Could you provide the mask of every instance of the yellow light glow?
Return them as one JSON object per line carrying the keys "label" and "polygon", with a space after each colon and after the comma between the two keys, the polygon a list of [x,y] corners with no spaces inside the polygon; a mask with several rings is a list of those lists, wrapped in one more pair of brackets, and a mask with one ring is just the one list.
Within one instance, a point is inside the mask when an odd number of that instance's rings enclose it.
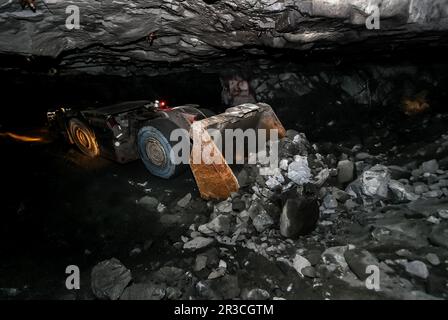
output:
{"label": "yellow light glow", "polygon": [[415,115],[423,112],[430,108],[430,106],[426,99],[426,97],[427,93],[423,91],[423,92],[418,93],[414,98],[404,98],[402,102],[403,102],[403,105],[404,113],[409,116]]}
{"label": "yellow light glow", "polygon": [[20,135],[14,133],[8,132],[4,132],[6,133],[0,133],[0,137],[8,137],[18,141],[27,142],[42,142],[44,138],[40,137],[36,137]]}

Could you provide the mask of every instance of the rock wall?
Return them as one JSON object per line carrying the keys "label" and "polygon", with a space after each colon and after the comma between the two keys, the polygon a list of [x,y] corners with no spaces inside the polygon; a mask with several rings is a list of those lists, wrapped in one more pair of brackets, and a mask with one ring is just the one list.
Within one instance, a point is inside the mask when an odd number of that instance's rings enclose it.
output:
{"label": "rock wall", "polygon": [[[215,58],[244,54],[259,56],[271,51],[280,52],[284,49],[301,50],[332,50],[348,44],[360,44],[373,47],[401,46],[416,43],[446,44],[448,24],[448,0],[236,0],[209,1],[191,0],[165,0],[99,1],[87,0],[69,1],[55,0],[37,1],[37,9],[35,13],[28,9],[22,10],[18,1],[9,0],[0,5],[0,53],[7,54],[58,58],[56,67],[66,72],[133,74],[141,72],[163,72],[163,68],[169,69],[176,63],[200,68],[203,62]],[[80,28],[68,30],[65,22],[72,12],[66,13],[68,5],[77,5],[80,13]],[[380,30],[367,30],[365,21],[376,5],[380,9]]]}

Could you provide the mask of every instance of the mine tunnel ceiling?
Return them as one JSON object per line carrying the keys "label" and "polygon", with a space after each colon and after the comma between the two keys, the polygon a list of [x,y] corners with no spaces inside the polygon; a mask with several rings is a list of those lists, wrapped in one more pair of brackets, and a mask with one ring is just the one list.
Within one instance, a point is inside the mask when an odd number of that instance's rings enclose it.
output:
{"label": "mine tunnel ceiling", "polygon": [[[116,1],[108,0],[100,1],[88,0],[66,1],[58,0],[46,1],[46,5],[43,1],[36,1],[37,12],[21,8],[19,1],[8,1],[0,6],[0,53],[7,57],[20,55],[29,62],[41,58],[49,58],[53,63],[52,71],[64,73],[119,74],[162,73],[172,68],[190,67],[207,69],[217,65],[209,61],[263,56],[291,52],[314,52],[339,50],[347,46],[363,47],[376,50],[404,47],[413,45],[442,46],[448,43],[446,32],[448,28],[448,0],[421,1],[401,0],[235,0],[170,0],[160,1],[136,0]],[[66,20],[75,11],[66,11],[68,5],[77,5],[80,15],[80,28],[68,30]],[[379,11],[380,30],[368,30],[365,22],[377,7]]]}

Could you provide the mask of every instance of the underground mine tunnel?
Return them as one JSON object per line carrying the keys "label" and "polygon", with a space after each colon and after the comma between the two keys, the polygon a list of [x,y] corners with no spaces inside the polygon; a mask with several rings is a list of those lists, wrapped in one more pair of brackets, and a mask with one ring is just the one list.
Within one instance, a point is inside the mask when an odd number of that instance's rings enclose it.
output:
{"label": "underground mine tunnel", "polygon": [[[4,300],[233,300],[448,299],[448,1],[350,0],[255,0],[41,1],[4,1],[0,5],[0,83],[2,103],[0,127],[2,189],[0,235],[0,299]],[[194,161],[195,147],[199,149],[199,161]]]}

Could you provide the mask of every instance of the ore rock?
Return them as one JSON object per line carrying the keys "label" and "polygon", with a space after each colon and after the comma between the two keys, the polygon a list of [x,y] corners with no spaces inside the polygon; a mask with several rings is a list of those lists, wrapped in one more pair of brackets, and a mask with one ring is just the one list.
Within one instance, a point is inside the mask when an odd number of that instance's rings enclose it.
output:
{"label": "ore rock", "polygon": [[94,294],[97,298],[115,300],[119,299],[125,289],[131,281],[132,279],[131,271],[124,266],[118,259],[112,257],[112,259],[103,261],[99,263],[92,269],[91,276],[91,287]]}

